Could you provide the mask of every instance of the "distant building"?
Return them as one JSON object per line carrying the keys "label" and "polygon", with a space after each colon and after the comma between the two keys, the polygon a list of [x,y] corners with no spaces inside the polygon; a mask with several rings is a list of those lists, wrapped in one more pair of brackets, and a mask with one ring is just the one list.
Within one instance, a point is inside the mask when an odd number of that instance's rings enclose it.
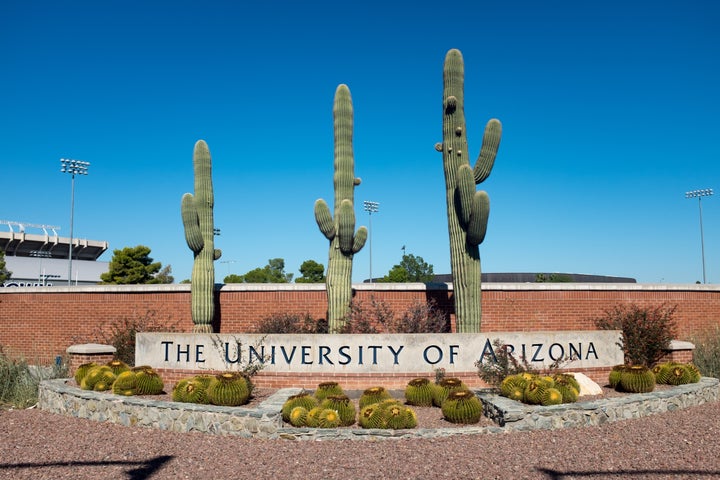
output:
{"label": "distant building", "polygon": [[[9,231],[0,231],[0,249],[5,253],[6,269],[12,272],[11,278],[4,283],[3,287],[40,286],[68,286],[68,255],[70,248],[70,237],[60,237],[57,232],[58,227],[22,223],[18,222],[0,221],[0,225],[6,225]],[[96,261],[109,247],[109,242],[72,238],[72,285],[95,285],[101,281],[100,275],[108,271],[110,262]],[[33,229],[43,233],[27,233],[27,229]]]}

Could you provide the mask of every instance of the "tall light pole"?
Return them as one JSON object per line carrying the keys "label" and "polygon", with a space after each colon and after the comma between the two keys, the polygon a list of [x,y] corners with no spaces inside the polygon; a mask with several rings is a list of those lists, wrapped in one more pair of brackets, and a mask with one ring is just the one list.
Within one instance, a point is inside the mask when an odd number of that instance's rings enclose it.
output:
{"label": "tall light pole", "polygon": [[371,201],[363,201],[364,210],[369,213],[369,271],[370,283],[374,282],[373,281],[372,270],[372,228],[371,219],[372,213],[377,213],[379,210],[379,203]]}
{"label": "tall light pole", "polygon": [[704,239],[702,217],[702,206],[701,201],[703,196],[713,196],[713,189],[702,189],[700,190],[695,190],[686,192],[686,198],[698,198],[699,210],[700,227],[701,247],[702,263],[703,279],[703,284],[707,283],[706,282],[705,256],[704,251]]}
{"label": "tall light pole", "polygon": [[61,173],[69,173],[71,176],[71,200],[70,219],[69,242],[68,265],[68,286],[72,286],[72,251],[73,233],[74,199],[74,185],[75,175],[87,175],[88,173],[89,162],[67,159],[60,159],[61,163]]}

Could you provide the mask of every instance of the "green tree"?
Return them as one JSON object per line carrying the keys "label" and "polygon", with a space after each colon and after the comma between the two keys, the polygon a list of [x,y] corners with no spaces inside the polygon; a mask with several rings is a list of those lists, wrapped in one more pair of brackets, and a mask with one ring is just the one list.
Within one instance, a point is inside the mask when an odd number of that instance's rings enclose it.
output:
{"label": "green tree", "polygon": [[135,247],[126,247],[121,250],[115,248],[109,267],[109,271],[101,275],[102,284],[154,284],[163,283],[156,276],[160,271],[162,267],[161,262],[153,262],[153,258],[149,257],[151,250],[148,246],[139,245]]}
{"label": "green tree", "polygon": [[284,268],[284,259],[280,258],[269,259],[269,260],[267,265],[261,268],[256,268],[242,275],[233,277],[237,277],[239,278],[232,278],[240,281],[231,283],[288,283],[292,281],[293,275],[292,273],[285,273]]}
{"label": "green tree", "polygon": [[432,281],[434,277],[433,266],[424,261],[422,257],[411,254],[404,254],[400,263],[393,266],[387,275],[377,281],[382,282],[392,283],[413,282],[420,282],[424,283]]}
{"label": "green tree", "polygon": [[296,283],[323,283],[326,279],[324,273],[325,269],[324,265],[313,260],[307,260],[302,263],[299,270],[302,275],[295,280]]}
{"label": "green tree", "polygon": [[8,271],[6,268],[5,256],[4,251],[0,250],[0,283],[1,283],[7,280],[11,277],[12,273],[12,272]]}
{"label": "green tree", "polygon": [[229,274],[223,279],[224,283],[242,283],[245,281],[244,280],[243,276],[235,274]]}
{"label": "green tree", "polygon": [[167,265],[160,270],[155,276],[159,283],[164,284],[172,284],[174,281],[174,276],[172,276],[172,269],[171,265]]}

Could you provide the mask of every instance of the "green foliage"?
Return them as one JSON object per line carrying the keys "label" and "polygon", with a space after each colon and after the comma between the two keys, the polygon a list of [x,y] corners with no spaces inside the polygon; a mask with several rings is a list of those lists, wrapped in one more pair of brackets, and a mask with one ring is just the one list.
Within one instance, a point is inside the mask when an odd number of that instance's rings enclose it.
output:
{"label": "green foliage", "polygon": [[327,324],[324,319],[314,320],[309,313],[302,314],[288,313],[276,313],[262,319],[255,329],[255,333],[274,334],[308,334],[327,333]]}
{"label": "green foliage", "polygon": [[101,279],[103,284],[156,284],[162,282],[156,276],[162,267],[161,262],[153,262],[153,258],[149,257],[151,250],[148,246],[139,245],[135,247],[126,247],[122,249],[115,249],[109,265],[109,271],[101,274]]}
{"label": "green foliage", "polygon": [[652,307],[642,307],[631,303],[631,305],[618,305],[610,309],[605,310],[603,316],[594,319],[595,324],[599,329],[608,330],[622,330],[622,336],[618,345],[623,349],[626,365],[642,365],[651,367],[662,358],[676,334],[676,323],[674,319],[675,306],[671,307],[664,305]]}
{"label": "green foliage", "polygon": [[8,271],[6,268],[5,254],[3,250],[0,250],[0,284],[11,278],[12,274],[12,272]]}
{"label": "green foliage", "polygon": [[289,273],[285,273],[284,268],[285,266],[284,259],[280,258],[268,259],[268,264],[261,268],[256,268],[238,276],[236,275],[226,277],[226,279],[234,280],[227,283],[287,283],[292,282],[293,274]]}
{"label": "green foliage", "polygon": [[301,276],[295,279],[295,283],[321,283],[325,282],[326,278],[324,273],[325,269],[324,265],[313,260],[306,260],[301,265],[299,269]]}
{"label": "green foliage", "polygon": [[464,389],[449,392],[447,399],[442,403],[441,409],[444,418],[451,423],[462,424],[474,424],[479,422],[483,411],[481,402],[470,390]]}
{"label": "green foliage", "polygon": [[704,376],[720,378],[720,325],[715,325],[714,327],[699,333],[691,337],[690,341],[695,345],[695,349],[693,353],[693,362]]}
{"label": "green foliage", "polygon": [[95,333],[94,341],[98,343],[110,345],[116,348],[115,358],[131,366],[135,364],[135,354],[136,336],[138,332],[172,332],[177,330],[175,325],[171,323],[169,318],[163,321],[158,319],[156,311],[152,310],[148,310],[142,316],[134,317],[122,317],[102,327],[100,331]]}
{"label": "green foliage", "polygon": [[483,182],[490,174],[494,163],[501,137],[501,126],[499,121],[492,119],[487,123],[483,137],[480,152],[474,167],[470,167],[466,124],[464,110],[464,64],[461,52],[453,48],[446,55],[443,70],[443,90],[442,143],[436,145],[436,150],[442,153],[445,182],[451,260],[457,328],[458,333],[479,333],[481,324],[481,275],[479,245],[484,241],[489,215],[489,197],[485,191],[476,191],[475,186]]}
{"label": "green foliage", "polygon": [[171,264],[163,267],[155,276],[155,279],[161,284],[171,284],[174,282],[174,278],[172,275],[172,269]]}
{"label": "green foliage", "polygon": [[68,377],[67,365],[63,363],[45,366],[30,365],[25,358],[14,358],[4,353],[2,345],[0,345],[0,408],[6,405],[16,408],[27,408],[37,403],[38,397],[38,387],[41,381],[56,378],[64,378]]}
{"label": "green foliage", "polygon": [[422,257],[411,254],[404,254],[400,263],[393,266],[387,275],[377,281],[379,282],[392,283],[417,282],[427,283],[432,281],[434,277],[433,266],[424,261]]}
{"label": "green foliage", "polygon": [[568,275],[556,273],[552,273],[547,275],[542,273],[537,273],[535,279],[535,283],[571,283],[573,278]]}
{"label": "green foliage", "polygon": [[354,188],[361,183],[361,179],[354,176],[354,157],[352,141],[353,133],[353,106],[349,88],[342,83],[336,89],[333,106],[334,144],[334,211],[332,212],[324,199],[317,199],[314,206],[315,220],[321,232],[330,242],[326,285],[328,300],[328,322],[330,332],[340,331],[352,298],[352,276],[353,256],[363,248],[369,231],[364,227],[359,227],[355,232]]}
{"label": "green foliage", "polygon": [[244,277],[241,275],[233,274],[229,274],[224,278],[223,282],[227,284],[236,283],[244,283]]}

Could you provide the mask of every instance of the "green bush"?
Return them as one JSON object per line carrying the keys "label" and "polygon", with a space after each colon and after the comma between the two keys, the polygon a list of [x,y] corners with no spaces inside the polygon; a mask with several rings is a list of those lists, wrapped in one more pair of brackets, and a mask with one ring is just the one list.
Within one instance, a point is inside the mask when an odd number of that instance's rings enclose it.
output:
{"label": "green bush", "polygon": [[16,408],[26,408],[37,403],[38,395],[38,386],[42,380],[68,377],[67,364],[63,363],[48,366],[40,366],[30,365],[24,358],[17,359],[11,358],[3,352],[2,346],[0,346],[0,407],[4,405]]}
{"label": "green bush", "polygon": [[662,358],[676,334],[676,324],[674,318],[676,306],[670,307],[664,304],[656,307],[641,307],[634,304],[629,305],[618,305],[605,311],[602,316],[594,319],[595,324],[599,329],[608,330],[622,330],[622,337],[618,344],[624,351],[626,365],[642,365],[651,367]]}
{"label": "green bush", "polygon": [[716,325],[715,327],[690,337],[690,341],[695,345],[695,349],[693,353],[693,363],[699,369],[703,376],[720,378],[720,325]]}

